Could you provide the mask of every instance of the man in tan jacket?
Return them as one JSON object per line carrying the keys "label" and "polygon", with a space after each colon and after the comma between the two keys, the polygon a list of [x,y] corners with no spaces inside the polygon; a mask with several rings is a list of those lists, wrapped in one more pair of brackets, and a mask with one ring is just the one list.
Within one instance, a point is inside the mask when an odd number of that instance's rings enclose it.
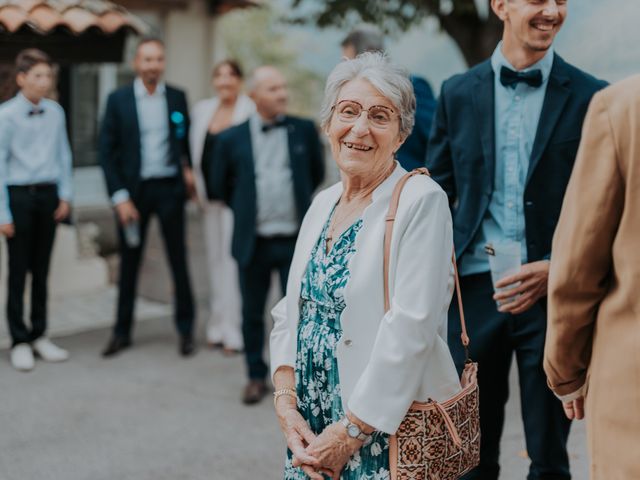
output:
{"label": "man in tan jacket", "polygon": [[544,364],[550,387],[563,402],[566,416],[579,419],[587,415],[592,478],[599,480],[621,480],[640,479],[640,324],[640,131],[640,76],[635,76],[595,94],[585,121],[580,149],[564,201],[559,223],[554,237],[550,272],[548,325]]}

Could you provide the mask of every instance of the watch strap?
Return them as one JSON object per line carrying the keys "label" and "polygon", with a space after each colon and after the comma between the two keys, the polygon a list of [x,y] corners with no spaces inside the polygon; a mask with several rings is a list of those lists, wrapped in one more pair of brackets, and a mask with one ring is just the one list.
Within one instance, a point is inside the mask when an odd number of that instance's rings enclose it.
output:
{"label": "watch strap", "polygon": [[[350,437],[355,438],[366,443],[373,437],[371,435],[364,433],[358,425],[350,421],[346,415],[339,422],[347,429],[347,433]],[[354,437],[350,432],[350,428],[355,427],[359,433]]]}

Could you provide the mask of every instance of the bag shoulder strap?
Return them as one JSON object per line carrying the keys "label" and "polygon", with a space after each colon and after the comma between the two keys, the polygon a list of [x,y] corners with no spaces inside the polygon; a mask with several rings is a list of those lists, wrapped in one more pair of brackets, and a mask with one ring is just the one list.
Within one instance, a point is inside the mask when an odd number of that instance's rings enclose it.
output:
{"label": "bag shoulder strap", "polygon": [[[430,176],[428,169],[421,167],[407,173],[399,180],[394,189],[385,221],[384,252],[384,261],[383,265],[384,279],[384,307],[386,312],[390,309],[389,288],[389,262],[393,227],[399,203],[401,193],[406,182],[412,177],[416,175],[425,175]],[[455,287],[460,315],[461,329],[461,342],[465,349],[466,357],[469,362],[468,347],[470,340],[467,333],[459,279],[454,250],[452,254],[452,259],[455,277]]]}

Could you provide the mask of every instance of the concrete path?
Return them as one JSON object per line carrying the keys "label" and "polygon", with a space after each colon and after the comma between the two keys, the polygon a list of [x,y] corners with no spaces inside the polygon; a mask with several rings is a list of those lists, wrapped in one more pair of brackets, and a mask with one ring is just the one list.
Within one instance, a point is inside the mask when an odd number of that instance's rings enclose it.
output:
{"label": "concrete path", "polygon": [[[80,294],[52,298],[49,303],[48,334],[55,337],[60,336],[66,336],[78,333],[113,326],[117,296],[117,288],[113,286],[100,289]],[[172,306],[140,297],[136,302],[136,318],[138,322],[165,317],[171,314]],[[4,315],[0,315],[0,348],[8,348],[11,343],[7,324]],[[4,313],[4,298],[0,298],[0,311]],[[25,300],[25,308],[29,309],[29,302]],[[27,313],[24,318],[29,318]]]}
{"label": "concrete path", "polygon": [[[111,360],[103,360],[98,354],[110,335],[107,330],[97,330],[61,338],[57,341],[73,353],[69,363],[57,365],[38,363],[34,371],[26,374],[13,371],[8,363],[6,350],[0,351],[0,480],[219,480],[280,479],[285,445],[273,414],[270,399],[255,407],[245,407],[238,401],[244,382],[244,365],[241,357],[226,358],[219,353],[201,349],[195,357],[186,360],[179,357],[172,323],[167,317],[140,323],[136,331],[134,348]],[[508,404],[508,423],[503,443],[504,480],[525,479],[527,467],[517,401]],[[571,453],[575,479],[582,480],[588,478],[584,442],[584,426],[579,424],[571,440]],[[518,394],[514,375],[512,392]]]}

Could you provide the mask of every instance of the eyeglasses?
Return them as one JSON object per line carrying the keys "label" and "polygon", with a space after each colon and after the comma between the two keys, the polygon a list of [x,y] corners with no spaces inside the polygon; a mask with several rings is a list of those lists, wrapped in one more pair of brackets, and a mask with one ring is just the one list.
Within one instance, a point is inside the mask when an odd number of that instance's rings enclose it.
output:
{"label": "eyeglasses", "polygon": [[375,105],[366,110],[359,102],[348,100],[342,100],[331,107],[336,113],[339,119],[346,123],[355,123],[361,115],[363,111],[367,112],[367,116],[369,123],[377,127],[382,128],[388,127],[397,115],[394,110],[388,107],[380,105]]}

